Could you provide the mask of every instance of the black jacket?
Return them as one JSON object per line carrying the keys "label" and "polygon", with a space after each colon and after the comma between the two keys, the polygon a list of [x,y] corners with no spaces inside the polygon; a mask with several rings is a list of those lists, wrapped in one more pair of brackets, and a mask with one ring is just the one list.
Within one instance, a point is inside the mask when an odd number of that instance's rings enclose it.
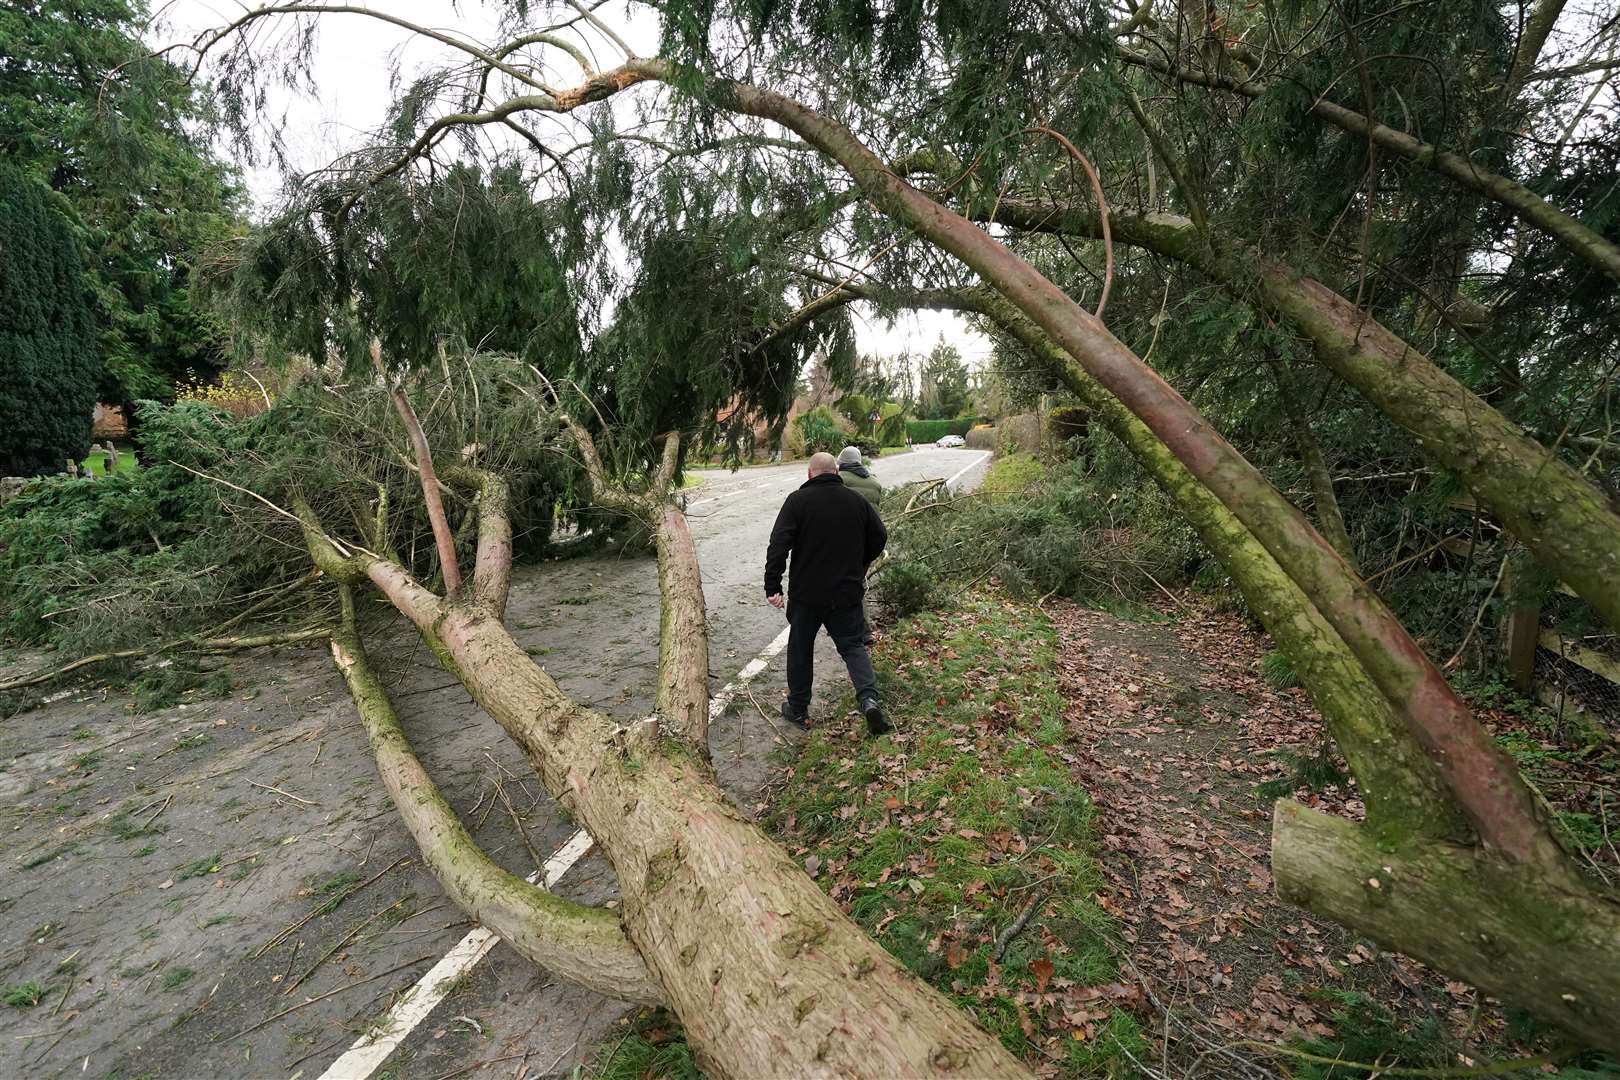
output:
{"label": "black jacket", "polygon": [[823,474],[811,478],[784,501],[772,531],[765,566],[764,586],[767,597],[782,592],[783,571],[792,552],[791,595],[795,603],[828,609],[854,606],[863,600],[865,568],[882,553],[888,534],[875,508],[857,492],[845,486],[837,474]]}

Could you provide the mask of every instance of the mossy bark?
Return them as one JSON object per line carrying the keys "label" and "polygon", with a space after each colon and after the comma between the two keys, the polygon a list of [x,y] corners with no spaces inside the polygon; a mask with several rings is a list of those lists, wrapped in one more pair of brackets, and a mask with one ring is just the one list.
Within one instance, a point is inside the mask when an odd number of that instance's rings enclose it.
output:
{"label": "mossy bark", "polygon": [[697,553],[684,513],[668,505],[659,510],[655,535],[661,599],[659,681],[656,699],[656,712],[707,761],[708,753],[709,660],[705,602]]}
{"label": "mossy bark", "polygon": [[379,772],[402,819],[428,866],[452,900],[527,958],[559,976],[606,995],[645,1004],[662,1004],[664,995],[612,912],[564,900],[503,870],[483,852],[431,780],[399,724],[384,687],[370,666],[356,632],[349,627],[335,630],[330,641],[334,662],[345,679],[365,728]]}
{"label": "mossy bark", "polygon": [[1612,897],[1539,879],[1479,848],[1413,838],[1391,849],[1350,822],[1281,799],[1273,812],[1272,868],[1279,893],[1289,901],[1341,923],[1563,1027],[1589,1044],[1620,1052],[1620,907]]}
{"label": "mossy bark", "polygon": [[[1256,252],[1212,251],[1185,217],[1162,214],[1109,216],[1114,239],[1186,262],[1208,274],[1243,300],[1252,300],[1314,342],[1316,360],[1356,389],[1397,424],[1412,434],[1427,457],[1458,474],[1473,496],[1549,568],[1594,606],[1612,626],[1620,627],[1620,516],[1598,487],[1413,347],[1324,285]],[[1100,224],[1095,211],[1013,199],[974,199],[968,213],[1023,229],[1099,237]]]}
{"label": "mossy bark", "polygon": [[1233,578],[1249,606],[1291,662],[1354,773],[1367,808],[1368,828],[1388,843],[1415,834],[1466,840],[1473,836],[1466,819],[1423,750],[1366,675],[1334,629],[1239,520],[1187,471],[1158,437],[1102,387],[1079,371],[1047,336],[998,296],[974,289],[946,294],[942,300],[988,315],[1064,383],[1122,443],[1168,496]]}

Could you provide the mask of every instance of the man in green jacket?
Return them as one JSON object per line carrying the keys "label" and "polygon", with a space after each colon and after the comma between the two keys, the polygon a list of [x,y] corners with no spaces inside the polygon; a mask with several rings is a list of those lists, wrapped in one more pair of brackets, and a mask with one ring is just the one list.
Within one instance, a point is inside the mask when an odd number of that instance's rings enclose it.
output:
{"label": "man in green jacket", "polygon": [[875,506],[880,502],[882,491],[881,484],[863,464],[860,450],[853,446],[847,446],[840,451],[837,460],[839,474],[845,486],[858,492]]}

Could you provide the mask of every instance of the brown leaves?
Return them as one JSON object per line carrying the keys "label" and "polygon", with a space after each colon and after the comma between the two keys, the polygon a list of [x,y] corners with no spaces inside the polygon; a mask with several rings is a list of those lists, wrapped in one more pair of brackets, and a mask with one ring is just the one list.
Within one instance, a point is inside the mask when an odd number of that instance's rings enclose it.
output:
{"label": "brown leaves", "polygon": [[1055,968],[1051,960],[1043,956],[1030,963],[1031,972],[1036,978],[1036,993],[1044,993],[1054,973]]}

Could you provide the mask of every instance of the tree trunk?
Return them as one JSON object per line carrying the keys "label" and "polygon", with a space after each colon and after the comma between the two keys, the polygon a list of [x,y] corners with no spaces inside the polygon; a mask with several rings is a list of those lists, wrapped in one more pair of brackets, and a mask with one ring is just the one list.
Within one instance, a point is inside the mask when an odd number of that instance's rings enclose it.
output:
{"label": "tree trunk", "polygon": [[1299,398],[1297,387],[1281,384],[1280,391],[1311,493],[1319,530],[1352,569],[1360,574],[1360,567],[1333,486],[1331,472]]}
{"label": "tree trunk", "polygon": [[[1183,261],[1209,274],[1242,300],[1252,299],[1314,343],[1316,358],[1416,438],[1426,456],[1459,474],[1473,496],[1549,568],[1599,611],[1611,626],[1620,627],[1620,517],[1595,485],[1410,345],[1324,285],[1264,257],[1209,252],[1188,220],[1171,214],[1110,215],[1113,238]],[[997,222],[1027,229],[1099,237],[1096,212],[1004,198],[992,213]],[[992,217],[991,203],[976,201],[971,212],[977,217]]]}
{"label": "tree trunk", "polygon": [[1620,1052],[1620,1030],[1615,1010],[1620,998],[1620,908],[1611,898],[1541,880],[1479,849],[1413,838],[1391,849],[1349,822],[1281,799],[1274,810],[1272,867],[1279,893],[1288,900],[1349,927],[1562,1026],[1586,1042]]}
{"label": "tree trunk", "polygon": [[481,705],[523,749],[548,791],[589,831],[615,870],[621,888],[623,925],[709,1072],[726,1077],[1029,1076],[1023,1065],[954,1005],[920,981],[862,932],[771,839],[732,806],[684,741],[632,739],[608,717],[572,702],[507,633],[488,608],[473,600],[447,602],[416,583],[395,563],[362,553],[346,556],[310,522],[305,532],[319,567],[340,583],[368,580],[412,621]]}
{"label": "tree trunk", "polygon": [[1288,657],[1350,765],[1367,808],[1368,827],[1387,844],[1415,834],[1464,841],[1473,837],[1467,820],[1422,749],[1376,689],[1334,629],[1255,538],[1170,452],[1161,440],[1115,398],[1077,368],[1049,338],[1002,299],[983,290],[948,290],[924,295],[940,305],[981,312],[1014,337],[1092,411],[1166,493],[1230,574],[1253,612]]}
{"label": "tree trunk", "polygon": [[656,701],[657,714],[671,724],[706,761],[708,754],[709,659],[706,626],[706,607],[697,552],[684,514],[672,506],[659,511],[655,536],[661,596],[659,680]]}

